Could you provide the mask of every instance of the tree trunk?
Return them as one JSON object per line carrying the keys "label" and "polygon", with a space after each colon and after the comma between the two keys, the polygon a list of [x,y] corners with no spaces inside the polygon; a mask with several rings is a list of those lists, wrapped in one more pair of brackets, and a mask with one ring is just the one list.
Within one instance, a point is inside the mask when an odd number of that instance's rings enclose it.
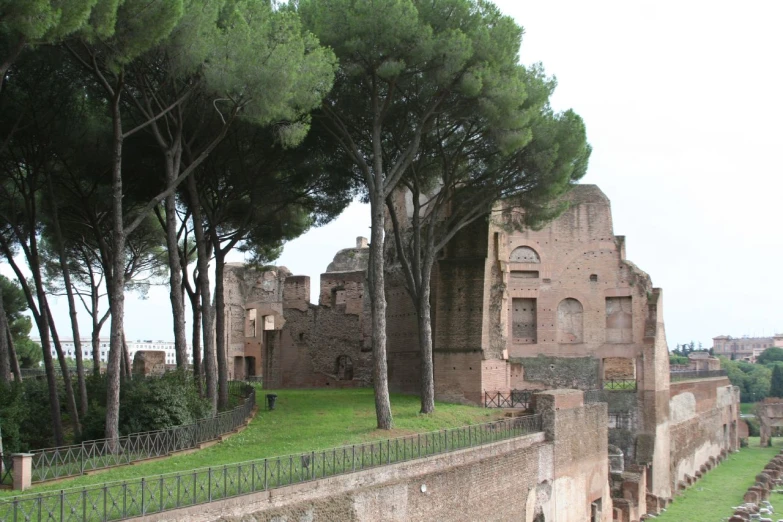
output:
{"label": "tree trunk", "polygon": [[124,296],[124,255],[126,238],[123,223],[123,214],[122,153],[123,139],[120,100],[122,89],[121,77],[115,88],[111,107],[113,128],[112,175],[111,209],[112,215],[112,275],[107,280],[107,287],[112,288],[108,293],[111,315],[110,332],[111,340],[106,375],[107,387],[105,437],[115,443],[119,438],[119,413],[121,361],[123,346]]}
{"label": "tree trunk", "polygon": [[[177,233],[176,194],[172,194],[165,199],[165,224],[170,278],[170,299],[172,308],[176,364],[178,369],[183,370],[187,369],[187,337],[185,321],[185,313],[181,271],[182,271]],[[168,150],[165,155],[166,167],[166,178],[167,184],[173,184],[179,171],[179,155],[174,151]]]}
{"label": "tree trunk", "polygon": [[8,338],[6,334],[8,330],[7,318],[5,312],[2,300],[2,288],[0,288],[0,383],[10,383],[11,379],[11,366],[9,348]]}
{"label": "tree trunk", "polygon": [[123,376],[126,380],[132,378],[132,362],[130,356],[128,347],[125,335],[123,330],[122,336],[123,358],[122,365],[123,363]]}
{"label": "tree trunk", "polygon": [[77,312],[73,289],[71,285],[70,272],[65,251],[59,219],[59,215],[52,180],[50,175],[47,179],[50,203],[52,211],[52,220],[63,279],[67,297],[74,344],[75,356],[77,368],[77,379],[79,391],[79,411],[81,416],[86,415],[88,404],[81,341],[79,327],[77,317]]}
{"label": "tree trunk", "polygon": [[225,261],[225,254],[217,245],[215,248],[215,311],[214,309],[215,323],[216,351],[218,366],[218,382],[219,386],[218,409],[222,410],[226,408],[228,404],[228,380],[227,347],[225,341],[225,314],[224,281],[223,281]]}
{"label": "tree trunk", "polygon": [[16,382],[22,382],[21,370],[17,354],[15,348],[14,343],[10,329],[10,326],[6,322],[6,334],[9,358],[10,366],[11,364],[11,370],[15,378]]}
{"label": "tree trunk", "polygon": [[191,176],[186,180],[189,201],[193,215],[194,233],[197,249],[198,283],[201,295],[201,304],[203,327],[203,345],[204,355],[203,360],[206,388],[206,394],[211,403],[213,415],[217,413],[217,380],[216,359],[214,337],[214,316],[211,304],[211,293],[209,288],[207,242],[205,236],[200,206],[195,179]]}
{"label": "tree trunk", "polygon": [[[64,444],[64,440],[57,383],[52,356],[49,332],[48,315],[45,309],[38,310],[32,292],[7,243],[0,237],[0,244],[7,261],[12,268],[20,283],[39,332],[44,365],[47,379],[51,417],[55,442],[57,446]],[[10,329],[7,334],[10,340]],[[39,302],[42,295],[38,294]]]}
{"label": "tree trunk", "polygon": [[78,439],[81,434],[81,424],[69,369],[60,341],[58,333],[56,329],[48,303],[45,301],[40,305],[46,312],[49,317],[49,327],[52,335],[52,339],[61,369],[66,398],[66,407],[71,418],[71,423],[73,427],[75,437]]}
{"label": "tree trunk", "polygon": [[382,187],[376,186],[375,194],[371,194],[371,234],[369,276],[371,292],[373,359],[373,378],[377,424],[379,429],[391,429],[393,425],[388,386],[388,373],[386,355],[386,304],[384,284],[384,254],[383,250],[384,240],[384,199]]}
{"label": "tree trunk", "polygon": [[202,382],[201,337],[201,329],[202,325],[201,316],[201,310],[199,301],[200,297],[200,289],[197,283],[192,292],[188,292],[188,296],[191,304],[192,318],[192,353],[193,373],[199,395],[203,397]]}
{"label": "tree trunk", "polygon": [[49,395],[50,410],[52,417],[55,445],[60,446],[64,445],[64,436],[60,408],[59,395],[57,387],[57,382],[51,348],[51,343],[49,333],[49,319],[45,309],[42,309],[38,315],[38,319],[36,321],[40,337],[47,380]]}
{"label": "tree trunk", "polygon": [[92,326],[91,339],[93,358],[93,375],[97,376],[100,375],[100,325],[96,316],[98,310],[94,307],[93,309],[95,313],[92,317]]}
{"label": "tree trunk", "polygon": [[421,286],[421,294],[418,299],[417,312],[417,316],[421,357],[420,367],[421,381],[421,413],[427,414],[434,412],[434,384],[433,361],[433,350],[431,316],[429,275],[427,271],[431,270],[431,267],[424,266],[423,283]]}
{"label": "tree trunk", "polygon": [[[54,399],[57,405],[56,417],[52,419],[58,426],[55,432],[55,437],[58,446],[64,444],[64,438],[55,371],[51,351],[51,346],[49,334],[53,330],[51,317],[40,271],[40,264],[35,237],[31,234],[30,255],[28,261],[32,274],[38,301],[38,308],[41,321],[38,325],[46,364],[47,354],[51,367],[46,369],[48,374],[51,370],[51,375],[46,375],[49,382],[50,401]],[[69,413],[75,418],[74,427],[75,431],[79,434],[78,423],[78,414],[75,408],[75,399],[72,404],[73,392],[71,387],[70,394],[66,396]],[[55,348],[61,367],[66,366],[62,352],[57,341]],[[65,370],[64,379],[67,375],[67,370]]]}

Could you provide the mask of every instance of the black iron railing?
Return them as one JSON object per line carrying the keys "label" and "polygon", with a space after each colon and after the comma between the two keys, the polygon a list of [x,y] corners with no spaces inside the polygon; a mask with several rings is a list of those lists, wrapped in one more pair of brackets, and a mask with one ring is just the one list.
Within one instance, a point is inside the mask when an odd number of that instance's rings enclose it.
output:
{"label": "black iron railing", "polygon": [[637,384],[636,379],[607,379],[603,381],[603,390],[620,390],[631,391],[636,390]]}
{"label": "black iron railing", "polygon": [[678,371],[670,371],[670,381],[676,381],[708,378],[723,377],[727,376],[727,372],[724,368],[720,370],[700,370]]}
{"label": "black iron railing", "polygon": [[512,390],[509,392],[489,392],[485,391],[484,396],[484,404],[486,408],[520,408],[529,409],[531,406],[532,395],[537,391],[542,390]]}
{"label": "black iron railing", "polygon": [[0,503],[0,522],[33,521],[64,522],[68,521],[103,522],[137,517],[210,502],[324,478],[482,445],[542,431],[540,415],[530,415],[484,424],[443,430],[381,441],[296,454],[129,481],[110,483],[97,486],[18,496]]}
{"label": "black iron railing", "polygon": [[178,426],[162,430],[128,435],[115,440],[107,439],[88,441],[78,445],[32,450],[32,482],[36,483],[66,477],[80,475],[90,471],[127,464],[137,461],[170,455],[175,452],[194,448],[205,442],[210,441],[235,430],[246,422],[255,406],[255,388],[247,384],[231,382],[229,393],[239,400],[239,405],[214,417],[205,418],[188,425]]}
{"label": "black iron railing", "polygon": [[609,411],[608,414],[608,429],[621,429],[630,430],[632,427],[632,413],[629,411]]}

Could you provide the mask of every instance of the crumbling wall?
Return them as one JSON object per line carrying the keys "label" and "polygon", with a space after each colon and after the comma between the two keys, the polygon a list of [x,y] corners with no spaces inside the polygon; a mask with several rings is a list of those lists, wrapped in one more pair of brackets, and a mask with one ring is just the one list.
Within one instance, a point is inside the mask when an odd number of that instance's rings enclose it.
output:
{"label": "crumbling wall", "polygon": [[371,385],[372,365],[369,299],[365,292],[366,282],[365,274],[368,250],[366,239],[358,238],[356,248],[344,249],[337,253],[327,272],[321,275],[319,305],[309,304],[310,280],[305,276],[294,276],[284,267],[263,271],[237,264],[228,265],[226,271],[227,313],[230,317],[227,345],[238,369],[242,363],[242,358],[256,361],[259,375],[263,375],[265,386],[269,388],[306,387],[349,387]]}
{"label": "crumbling wall", "polygon": [[539,355],[535,357],[512,357],[510,362],[520,365],[523,369],[521,379],[511,381],[512,388],[519,389],[535,389],[574,388],[584,390],[592,390],[600,388],[600,361],[594,357],[552,357]]}
{"label": "crumbling wall", "polygon": [[680,482],[688,483],[688,477],[700,477],[711,458],[716,459],[723,453],[735,450],[739,447],[737,426],[739,405],[739,395],[737,389],[731,385],[727,377],[695,380],[671,383],[670,414],[670,474],[671,486],[675,492]]}
{"label": "crumbling wall", "polygon": [[165,365],[165,351],[157,350],[140,350],[135,353],[132,365],[132,370],[133,374],[142,376],[157,375],[161,375],[166,372]]}

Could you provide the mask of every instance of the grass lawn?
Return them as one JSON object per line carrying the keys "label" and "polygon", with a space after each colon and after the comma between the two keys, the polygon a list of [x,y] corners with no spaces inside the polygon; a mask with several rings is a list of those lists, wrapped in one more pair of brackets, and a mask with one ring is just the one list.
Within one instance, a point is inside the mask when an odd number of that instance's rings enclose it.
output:
{"label": "grass lawn", "polygon": [[[745,491],[755,483],[755,477],[764,467],[783,447],[783,438],[773,438],[773,447],[760,448],[758,437],[751,437],[749,447],[741,449],[739,453],[730,454],[724,462],[709,472],[700,480],[680,495],[675,496],[672,505],[656,519],[663,522],[717,522],[725,519],[732,514],[732,506],[741,505]],[[769,501],[779,510],[783,508],[783,504],[777,507],[783,496],[773,494]]]}
{"label": "grass lawn", "polygon": [[740,403],[740,413],[745,414],[753,414],[756,403]]}
{"label": "grass lawn", "polygon": [[[220,444],[186,455],[175,456],[156,461],[115,468],[89,475],[36,486],[24,493],[31,493],[90,485],[239,462],[255,459],[321,449],[459,426],[488,422],[502,417],[502,412],[471,406],[436,403],[436,412],[431,415],[419,415],[420,403],[418,396],[392,395],[391,400],[395,429],[390,431],[376,430],[373,389],[322,390],[318,389],[273,391],[257,389],[257,402],[260,409],[247,429]],[[276,411],[262,410],[265,393],[278,393]],[[18,491],[0,490],[0,498],[18,495]]]}

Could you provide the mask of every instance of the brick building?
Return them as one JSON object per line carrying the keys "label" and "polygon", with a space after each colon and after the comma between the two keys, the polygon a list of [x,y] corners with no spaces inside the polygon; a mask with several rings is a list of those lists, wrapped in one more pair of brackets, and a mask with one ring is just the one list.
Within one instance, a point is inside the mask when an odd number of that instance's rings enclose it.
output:
{"label": "brick building", "polygon": [[[432,319],[436,399],[485,405],[488,394],[568,388],[584,390],[588,402],[606,402],[609,414],[608,443],[623,455],[627,466],[615,493],[625,500],[625,512],[643,514],[648,503],[670,498],[677,488],[702,472],[707,460],[737,447],[737,392],[725,377],[671,385],[661,289],[653,287],[650,277],[625,258],[625,238],[614,234],[609,199],[594,185],[577,185],[566,197],[568,210],[540,230],[512,231],[504,220],[504,208],[498,207],[491,218],[479,220],[457,234],[442,252],[432,274]],[[308,303],[310,278],[291,275],[286,268],[260,273],[232,264],[226,270],[229,356],[234,357],[234,376],[263,375],[265,387],[354,386],[371,384],[371,349],[369,301],[366,291],[367,241],[360,238],[355,248],[340,250],[321,278],[318,306]],[[387,280],[387,347],[390,390],[418,393],[420,368],[416,316],[409,296],[393,273]],[[403,227],[413,211],[409,200],[400,192],[394,201]]]}
{"label": "brick building", "polygon": [[261,273],[236,263],[227,264],[225,271],[227,342],[228,356],[233,362],[229,369],[230,378],[241,378],[262,375],[265,385],[271,388],[298,387],[340,387],[367,386],[371,384],[371,353],[369,300],[365,296],[366,269],[369,251],[366,238],[357,238],[356,248],[341,249],[320,279],[319,305],[310,304],[310,277],[294,276],[285,266]]}
{"label": "brick building", "polygon": [[722,335],[713,338],[713,350],[716,355],[722,355],[735,360],[742,360],[751,362],[755,362],[758,356],[766,349],[772,347],[783,347],[783,334],[777,334],[772,337],[751,337],[745,336],[738,338]]}

